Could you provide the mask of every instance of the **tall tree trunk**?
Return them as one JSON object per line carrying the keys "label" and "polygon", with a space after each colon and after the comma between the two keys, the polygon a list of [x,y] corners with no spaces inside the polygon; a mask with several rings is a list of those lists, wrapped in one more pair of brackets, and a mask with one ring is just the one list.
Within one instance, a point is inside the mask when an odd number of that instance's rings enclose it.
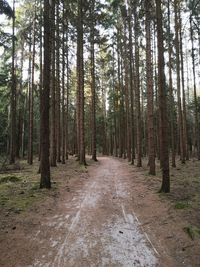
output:
{"label": "tall tree trunk", "polygon": [[199,123],[198,110],[197,108],[198,104],[197,100],[196,83],[196,79],[195,62],[194,45],[194,37],[192,21],[192,15],[190,15],[190,34],[192,46],[192,64],[193,78],[194,96],[194,107],[195,125],[195,145],[197,148],[197,157],[199,161],[200,159],[200,148],[199,127]]}
{"label": "tall tree trunk", "polygon": [[43,88],[41,98],[42,103],[41,108],[41,125],[40,123],[41,131],[41,152],[40,171],[41,173],[40,188],[51,188],[50,172],[49,155],[49,101],[50,85],[50,81],[51,49],[51,38],[50,34],[51,30],[51,22],[50,17],[51,11],[50,7],[49,0],[44,0],[44,63]]}
{"label": "tall tree trunk", "polygon": [[133,79],[134,73],[133,75],[134,69],[133,54],[132,31],[131,18],[132,12],[131,7],[129,7],[128,23],[129,35],[129,61],[130,83],[130,106],[131,104],[130,113],[131,113],[130,116],[131,122],[130,120],[131,134],[131,164],[134,164],[135,154],[135,140],[134,135],[135,131],[134,112],[134,100],[133,83]]}
{"label": "tall tree trunk", "polygon": [[67,74],[66,89],[66,160],[68,160],[69,141],[69,77],[70,79],[69,74],[69,52],[68,37],[69,33],[68,28],[68,22],[66,28],[67,29],[66,38],[66,70]]}
{"label": "tall tree trunk", "polygon": [[65,164],[65,143],[66,139],[65,130],[66,130],[65,127],[65,9],[64,0],[63,3],[63,20],[62,24],[63,30],[63,34],[62,39],[63,37],[62,44],[62,164]]}
{"label": "tall tree trunk", "polygon": [[134,7],[134,19],[135,25],[134,29],[135,33],[135,92],[136,110],[136,125],[137,135],[136,133],[137,139],[137,167],[141,167],[142,165],[142,150],[141,133],[142,135],[141,126],[141,117],[140,98],[140,82],[139,63],[139,47],[138,38],[139,34],[138,29],[139,25],[137,11],[136,12],[136,7]]}
{"label": "tall tree trunk", "polygon": [[[43,85],[43,40],[42,35],[43,37],[42,27],[40,27],[39,40],[40,47],[39,50],[39,54],[40,60],[39,64],[40,68],[39,85],[39,92],[40,106],[39,104],[40,113],[41,115],[41,111],[42,99],[41,100]],[[43,23],[43,16],[42,1],[40,1],[40,20],[41,26]],[[40,134],[39,141],[39,155],[38,159],[40,162],[41,154],[41,128],[40,126],[39,136]],[[41,117],[40,119],[40,124],[41,122]]]}
{"label": "tall tree trunk", "polygon": [[35,61],[35,25],[36,13],[36,9],[35,7],[35,12],[33,24],[33,41],[32,48],[33,46],[32,55],[32,62],[31,79],[31,85],[29,89],[29,128],[28,145],[28,162],[31,166],[33,162],[33,101],[34,83],[34,79]]}
{"label": "tall tree trunk", "polygon": [[79,163],[82,164],[86,165],[85,156],[85,151],[84,122],[84,72],[83,51],[83,0],[78,0],[78,14],[77,35],[77,74],[78,80],[77,78],[79,105],[79,126]]}
{"label": "tall tree trunk", "polygon": [[116,158],[118,155],[118,138],[117,121],[117,117],[118,103],[118,92],[116,84],[115,66],[115,45],[113,45],[113,49],[112,64],[112,73],[113,71],[112,83],[113,101],[113,113],[114,111],[113,118],[113,129],[114,127],[113,134],[113,154]]}
{"label": "tall tree trunk", "polygon": [[186,105],[185,88],[184,71],[184,66],[183,53],[183,49],[182,32],[182,21],[180,12],[180,8],[179,10],[180,28],[180,48],[181,66],[181,71],[182,93],[183,111],[183,143],[184,155],[187,161],[188,159],[189,161],[188,144],[188,139],[187,122],[187,117],[186,113],[187,113],[186,109]]}
{"label": "tall tree trunk", "polygon": [[161,187],[160,192],[164,192],[166,193],[170,191],[170,186],[169,165],[168,142],[168,127],[167,112],[166,89],[165,83],[164,64],[164,53],[163,38],[162,17],[161,0],[156,0],[156,9],[157,31],[157,35],[158,57],[158,86],[159,100],[160,122],[160,154],[162,170],[162,183]]}
{"label": "tall tree trunk", "polygon": [[[156,149],[155,153],[156,152],[157,159],[160,160],[160,142],[159,125],[159,111],[158,94],[158,79],[157,62],[157,47],[156,49],[157,44],[156,39],[156,23],[154,20],[153,30],[154,34],[153,49],[153,53],[154,71],[154,78],[155,96],[155,104],[156,108],[155,113],[155,134],[156,138],[155,139]],[[161,168],[161,163],[160,166]]]}
{"label": "tall tree trunk", "polygon": [[179,7],[177,1],[179,0],[175,0],[174,4],[175,22],[175,40],[176,58],[176,66],[177,84],[177,93],[178,111],[178,120],[179,136],[180,154],[181,162],[184,163],[185,163],[184,147],[183,142],[183,128],[182,109],[181,97],[180,88],[180,45],[179,38],[180,24],[178,18],[178,9]]}
{"label": "tall tree trunk", "polygon": [[13,0],[13,11],[12,30],[12,70],[11,77],[12,81],[11,86],[11,116],[10,123],[11,121],[10,130],[10,164],[11,164],[15,163],[16,147],[16,82],[15,63],[15,0]]}
{"label": "tall tree trunk", "polygon": [[58,0],[56,2],[56,128],[57,134],[56,132],[57,150],[57,162],[61,162],[61,112],[60,107],[61,97],[60,78],[60,33],[59,26],[60,22],[59,13],[59,5],[60,1]]}
{"label": "tall tree trunk", "polygon": [[123,59],[124,57],[125,78],[125,84],[124,88],[125,92],[125,99],[126,117],[126,146],[127,158],[130,163],[131,161],[131,149],[130,128],[130,118],[129,101],[129,97],[130,99],[129,92],[129,69],[127,55],[128,51],[127,46],[127,14],[123,17],[124,31],[123,39],[124,43],[124,53]]}
{"label": "tall tree trunk", "polygon": [[92,138],[92,159],[95,161],[97,161],[96,152],[96,91],[95,86],[96,88],[95,79],[95,60],[94,41],[94,13],[93,13],[95,2],[96,1],[92,0],[91,13],[91,24],[90,29],[91,55],[91,91],[92,109],[91,114]]}
{"label": "tall tree trunk", "polygon": [[120,35],[121,35],[120,29],[118,27],[117,34],[117,62],[118,78],[118,82],[119,100],[119,134],[119,155],[120,159],[122,157],[124,148],[123,147],[123,135],[122,126],[123,116],[122,99],[122,90],[121,73],[121,62],[120,58],[121,44],[120,39],[121,39]]}
{"label": "tall tree trunk", "polygon": [[149,161],[149,165],[150,169],[149,170],[149,174],[154,175],[155,175],[155,153],[154,132],[154,120],[153,99],[153,82],[152,78],[153,74],[152,65],[151,44],[151,13],[150,15],[151,9],[151,4],[149,0],[145,0],[145,4],[146,22],[146,73],[147,83],[146,81],[147,87],[147,113],[148,119],[147,117],[148,125],[148,147]]}
{"label": "tall tree trunk", "polygon": [[23,87],[23,75],[24,57],[24,40],[22,37],[21,44],[21,51],[20,68],[20,79],[19,98],[18,102],[19,108],[18,128],[18,136],[16,152],[16,157],[18,157],[22,156],[21,149],[22,151],[22,143],[23,125],[23,110],[24,104]]}
{"label": "tall tree trunk", "polygon": [[170,117],[171,135],[171,144],[172,162],[172,167],[176,167],[176,160],[175,141],[175,133],[174,116],[174,112],[175,108],[174,103],[173,89],[172,74],[172,53],[171,36],[171,30],[170,25],[171,21],[170,16],[170,1],[168,0],[168,45],[169,63],[169,99],[170,113]]}
{"label": "tall tree trunk", "polygon": [[51,70],[51,136],[50,143],[51,141],[50,148],[50,163],[52,167],[55,167],[56,165],[57,151],[56,132],[56,86],[55,67],[55,0],[52,0],[52,4],[51,21],[52,25],[51,30],[51,47],[52,45],[51,54],[51,61],[52,59],[51,65],[52,69]]}

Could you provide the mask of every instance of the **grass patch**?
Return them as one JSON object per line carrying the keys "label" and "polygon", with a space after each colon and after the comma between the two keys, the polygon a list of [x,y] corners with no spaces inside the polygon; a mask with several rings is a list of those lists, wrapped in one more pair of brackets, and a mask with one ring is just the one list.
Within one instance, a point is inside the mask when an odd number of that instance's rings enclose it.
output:
{"label": "grass patch", "polygon": [[189,226],[184,227],[184,230],[193,241],[196,235],[200,235],[200,228],[196,227],[192,225],[187,225]]}
{"label": "grass patch", "polygon": [[46,196],[45,195],[39,188],[39,179],[38,175],[34,173],[34,171],[31,172],[33,173],[21,172],[19,173],[21,174],[14,174],[0,175],[0,205],[3,209],[15,212],[19,212],[24,211],[31,207],[35,202],[39,201]]}
{"label": "grass patch", "polygon": [[175,209],[185,209],[190,207],[191,206],[189,202],[178,202],[176,203],[175,204]]}
{"label": "grass patch", "polygon": [[10,183],[8,182],[15,183],[21,181],[21,177],[19,177],[15,175],[8,175],[0,177],[0,184],[5,183]]}
{"label": "grass patch", "polygon": [[84,173],[88,173],[87,166],[86,166],[82,164],[83,165],[80,165],[79,171],[83,172]]}

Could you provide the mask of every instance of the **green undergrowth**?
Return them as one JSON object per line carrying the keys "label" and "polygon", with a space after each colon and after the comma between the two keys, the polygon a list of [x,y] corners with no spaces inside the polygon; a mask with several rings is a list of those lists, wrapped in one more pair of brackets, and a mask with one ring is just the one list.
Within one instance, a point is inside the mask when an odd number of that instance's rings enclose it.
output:
{"label": "green undergrowth", "polygon": [[88,167],[84,165],[80,165],[80,171],[86,173],[88,172],[87,168]]}
{"label": "green undergrowth", "polygon": [[191,206],[191,204],[187,201],[179,201],[177,202],[176,202],[174,207],[176,208],[174,209],[184,209],[192,207]]}
{"label": "green undergrowth", "polygon": [[72,157],[64,164],[58,164],[56,168],[51,168],[51,178],[52,186],[51,190],[40,189],[40,174],[38,174],[38,161],[35,161],[33,165],[27,165],[26,161],[20,161],[20,166],[23,167],[19,170],[10,170],[10,172],[5,174],[5,173],[0,174],[0,209],[3,209],[7,211],[12,211],[18,213],[30,209],[35,203],[39,203],[44,200],[48,197],[52,197],[56,196],[59,191],[59,188],[67,186],[70,179],[80,177],[81,173],[87,175],[88,171],[87,166],[81,165]]}
{"label": "green undergrowth", "polygon": [[197,227],[192,225],[187,225],[189,226],[184,227],[184,230],[193,241],[195,237],[196,236],[200,236],[200,228]]}
{"label": "green undergrowth", "polygon": [[17,212],[19,212],[24,211],[30,207],[37,201],[43,198],[44,196],[44,192],[39,189],[39,179],[38,175],[33,175],[33,173],[29,175],[26,173],[15,173],[13,174],[0,174],[0,207],[6,210]]}
{"label": "green undergrowth", "polygon": [[15,175],[4,175],[6,176],[1,176],[0,179],[0,184],[5,183],[9,183],[9,182],[13,183],[18,182],[21,180],[20,177],[19,177]]}

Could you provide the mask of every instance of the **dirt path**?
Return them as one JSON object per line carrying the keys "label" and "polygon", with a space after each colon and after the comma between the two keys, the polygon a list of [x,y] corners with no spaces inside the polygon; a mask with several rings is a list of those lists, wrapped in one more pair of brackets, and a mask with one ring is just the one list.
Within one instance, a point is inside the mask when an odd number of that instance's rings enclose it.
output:
{"label": "dirt path", "polygon": [[35,263],[29,266],[45,267],[49,266],[53,267],[71,267],[110,266],[122,266],[126,267],[133,266],[144,267],[151,266],[163,266],[159,262],[159,253],[150,240],[149,236],[144,232],[138,219],[132,208],[132,195],[130,191],[130,185],[132,176],[127,169],[127,163],[123,163],[116,159],[104,157],[100,159],[98,165],[91,167],[89,173],[89,178],[72,188],[71,195],[69,202],[63,202],[57,214],[47,219],[32,239],[42,248],[36,256]]}
{"label": "dirt path", "polygon": [[[73,173],[69,183],[67,179],[67,164],[60,173],[62,179],[55,176],[61,190],[57,197],[40,206],[34,212],[20,215],[15,223],[16,227],[0,236],[0,247],[2,255],[0,259],[0,266],[7,267],[123,267],[181,267],[198,267],[198,248],[192,254],[197,256],[193,259],[194,265],[187,262],[191,252],[186,250],[196,248],[200,245],[189,240],[182,230],[181,220],[169,207],[167,203],[163,202],[148,184],[137,168],[130,165],[125,161],[115,158],[101,157],[98,162],[89,167],[87,173],[77,174]],[[9,229],[12,229],[10,224]]]}
{"label": "dirt path", "polygon": [[[76,184],[76,189],[72,190],[72,197],[71,201],[64,203],[59,212],[47,220],[35,236],[35,242],[39,242],[38,246],[41,245],[49,250],[42,251],[36,257],[36,259],[32,266],[42,266],[69,267],[74,266],[78,267],[101,266],[155,266],[158,260],[158,253],[151,242],[147,234],[141,231],[137,217],[131,207],[131,201],[129,189],[129,181],[130,177],[127,172],[119,161],[111,158],[101,158],[98,167],[92,169],[89,173],[89,179],[85,180],[85,184],[80,183],[80,187]],[[43,239],[43,232],[48,228],[48,240]]]}

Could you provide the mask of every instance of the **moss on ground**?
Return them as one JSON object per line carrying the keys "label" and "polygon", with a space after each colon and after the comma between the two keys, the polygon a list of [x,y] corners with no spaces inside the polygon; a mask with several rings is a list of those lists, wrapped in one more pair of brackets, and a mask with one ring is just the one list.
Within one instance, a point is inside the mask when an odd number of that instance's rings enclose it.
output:
{"label": "moss on ground", "polygon": [[32,169],[29,167],[25,170],[15,173],[4,174],[0,174],[0,207],[6,210],[14,211],[15,212],[19,212],[24,211],[30,207],[37,201],[43,198],[43,194],[42,193],[40,189],[39,191],[39,178],[33,167]]}
{"label": "moss on ground", "polygon": [[195,237],[195,236],[200,235],[200,228],[197,227],[192,225],[187,225],[189,226],[184,227],[184,230],[193,241]]}

